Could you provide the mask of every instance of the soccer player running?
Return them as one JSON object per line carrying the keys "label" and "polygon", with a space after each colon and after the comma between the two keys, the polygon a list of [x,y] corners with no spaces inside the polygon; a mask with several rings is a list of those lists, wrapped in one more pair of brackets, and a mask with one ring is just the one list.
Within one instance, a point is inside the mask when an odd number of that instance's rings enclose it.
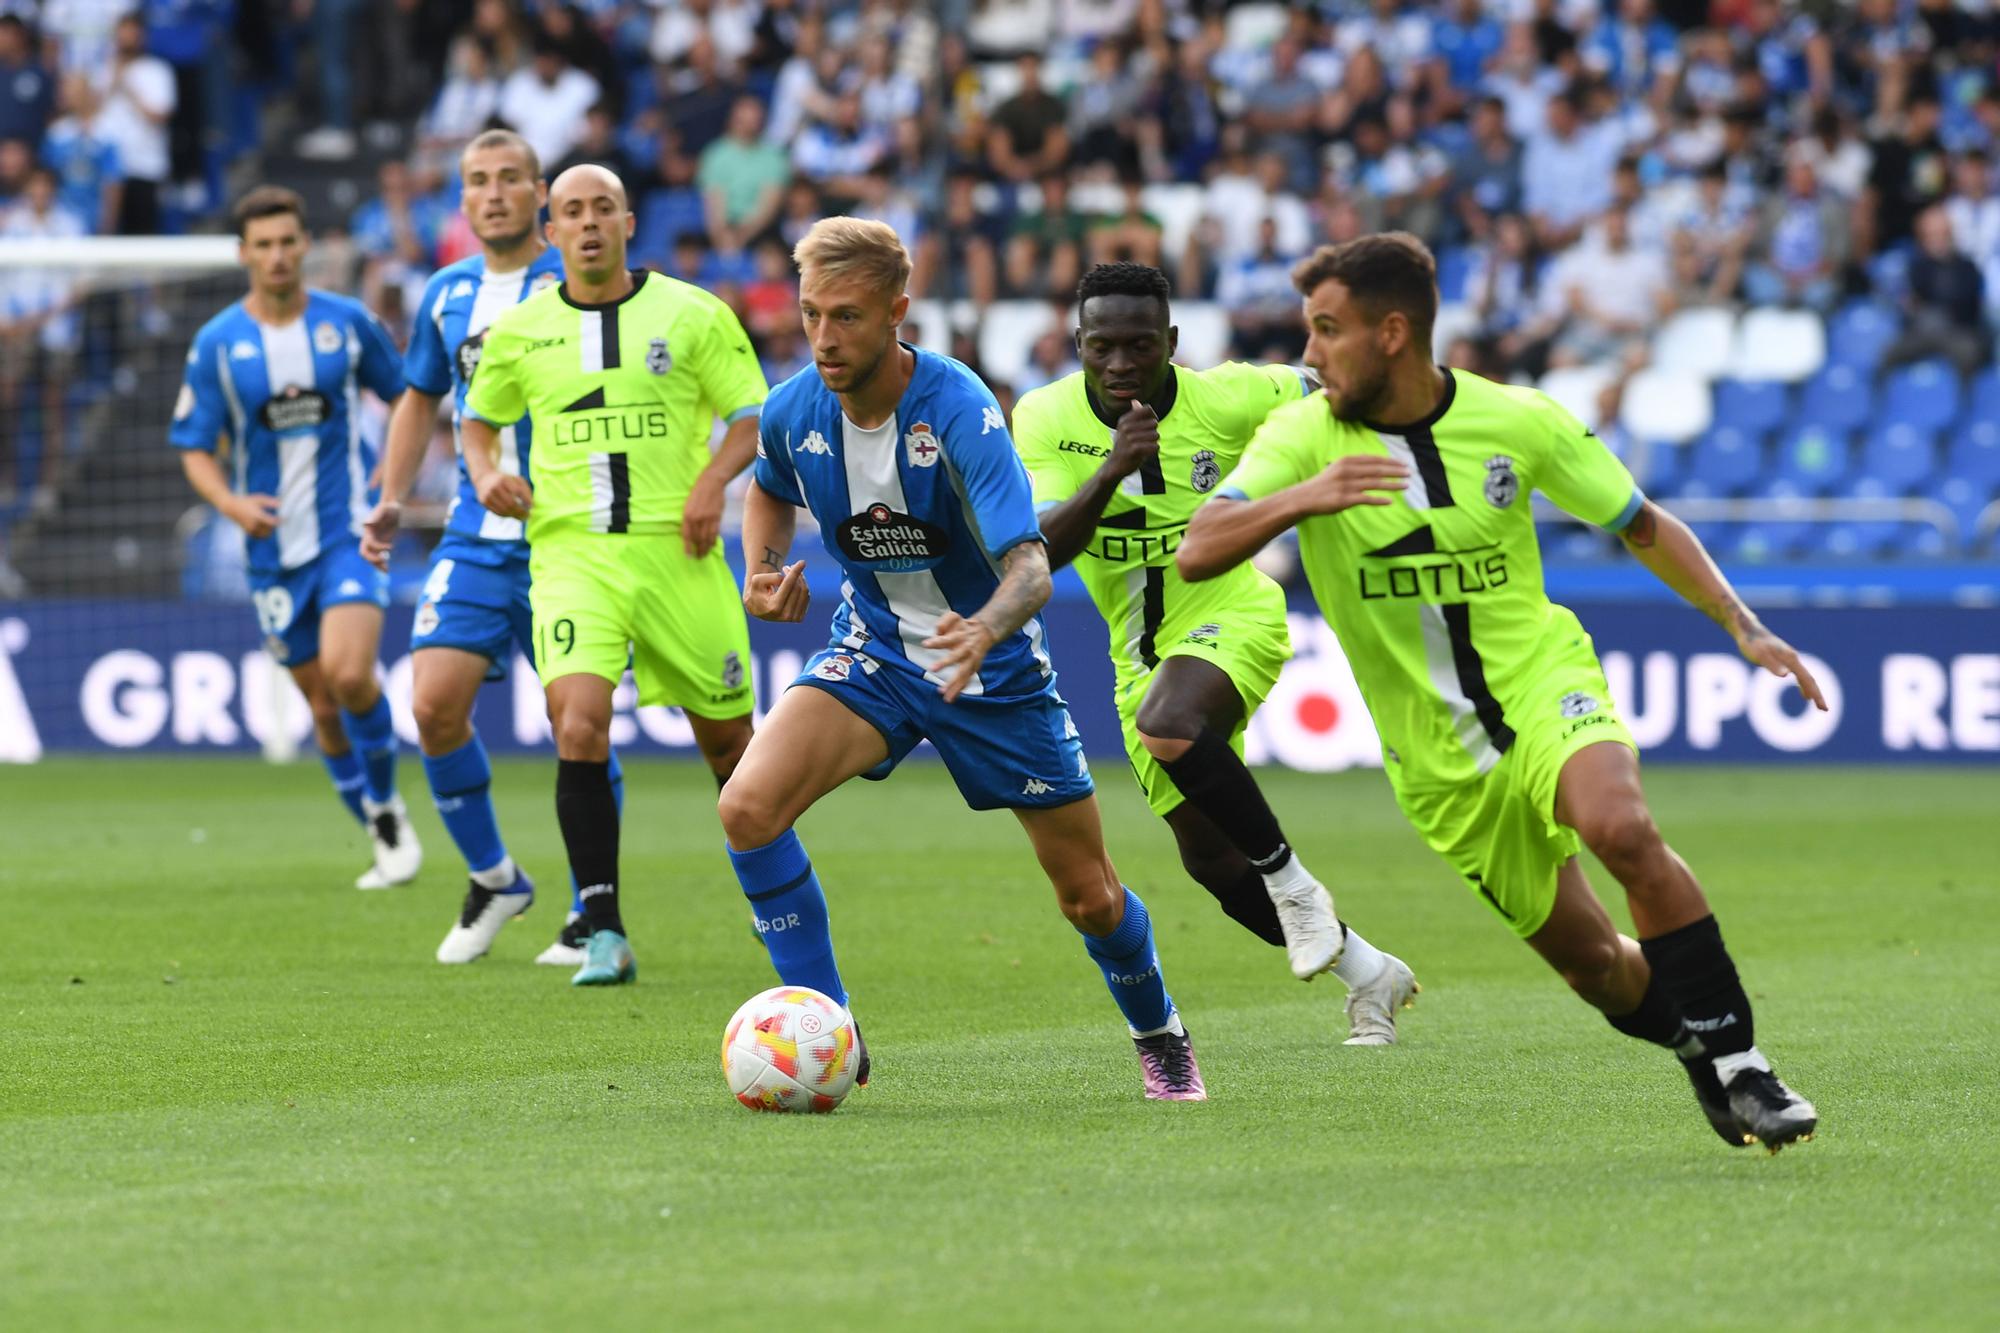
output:
{"label": "soccer player running", "polygon": [[[1312,591],[1335,628],[1384,743],[1385,768],[1405,816],[1496,913],[1622,1033],[1666,1047],[1680,1056],[1710,1124],[1732,1146],[1758,1139],[1773,1151],[1814,1131],[1816,1110],[1777,1078],[1756,1045],[1750,1004],[1700,886],[1657,831],[1642,791],[1634,742],[1614,711],[1592,644],[1574,614],[1546,599],[1529,495],[1538,488],[1568,512],[1616,533],[1645,567],[1730,633],[1745,657],[1826,704],[1798,654],[1744,606],[1689,529],[1643,496],[1622,464],[1566,411],[1543,394],[1434,366],[1429,349],[1437,299],[1433,258],[1417,238],[1391,232],[1320,249],[1294,269],[1310,333],[1306,356],[1325,390],[1271,414],[1219,491],[1196,513],[1177,558],[1185,577],[1207,580],[1240,564],[1285,529],[1297,527]],[[1576,855],[1586,845],[1624,887],[1640,940],[1619,935],[1586,881]]]}
{"label": "soccer player running", "polygon": [[744,518],[745,606],[760,619],[799,622],[809,609],[802,561],[787,563],[799,507],[812,511],[845,578],[829,646],[814,656],[772,711],[719,800],[730,855],[779,978],[849,1001],[834,957],[824,893],[793,825],[822,796],[858,775],[881,780],[923,739],[930,738],[970,808],[1012,810],[1125,1019],[1140,1056],[1146,1097],[1171,1101],[1206,1098],[1191,1044],[1164,984],[1145,904],[1121,883],[1104,847],[1091,777],[1047,654],[1039,612],[1051,592],[1048,561],[1024,472],[993,394],[965,365],[899,342],[911,264],[904,245],[885,223],[840,217],[821,220],[797,244],[802,321],[816,364],[776,388],[766,409]]}
{"label": "soccer player running", "polygon": [[[514,645],[533,660],[528,551],[523,520],[484,509],[462,461],[460,482],[425,582],[412,633],[412,704],[426,773],[441,818],[467,864],[471,880],[459,917],[435,952],[439,963],[466,964],[486,955],[504,924],[533,905],[535,885],[507,852],[491,802],[491,762],[470,718],[482,683],[505,677]],[[409,387],[390,422],[382,467],[382,496],[364,524],[362,554],[385,571],[400,526],[401,506],[428,449],[440,402],[450,394],[456,431],[486,332],[500,313],[562,278],[562,259],[541,234],[539,214],[548,196],[533,147],[512,130],[494,129],[473,138],[461,157],[461,207],[481,251],[439,271],[424,288],[404,366]],[[573,898],[569,920],[536,962],[575,967],[583,962],[581,898]],[[533,423],[525,418],[499,430],[499,473],[527,476]],[[622,780],[615,753],[609,767],[614,793],[622,799]]]}
{"label": "soccer player running", "polygon": [[1396,1040],[1395,1014],[1419,989],[1409,968],[1337,921],[1330,895],[1291,847],[1241,756],[1243,730],[1291,655],[1283,593],[1276,583],[1246,563],[1199,587],[1181,578],[1172,561],[1191,515],[1235,462],[1267,414],[1317,387],[1295,368],[1231,362],[1200,372],[1172,365],[1178,334],[1171,322],[1168,280],[1157,268],[1120,262],[1093,268],[1079,285],[1076,343],[1082,370],[1021,397],[1012,416],[1015,442],[1029,471],[1052,568],[1072,561],[1108,626],[1126,751],[1150,806],[1173,830],[1184,867],[1236,921],[1270,944],[1286,947],[1293,974],[1305,981],[1330,968],[1349,986],[1350,1045],[1387,1045]]}
{"label": "soccer player running", "polygon": [[[305,287],[301,269],[309,244],[303,201],[291,190],[263,185],[244,194],[233,213],[250,294],[206,322],[193,341],[169,434],[193,490],[245,532],[253,602],[267,651],[288,670],[309,704],[319,747],[338,796],[373,840],[374,858],[355,886],[377,890],[409,882],[421,867],[421,850],[395,782],[397,743],[388,702],[376,682],[377,656],[388,592],[387,576],[364,561],[355,542],[370,504],[374,451],[361,437],[359,394],[364,387],[393,405],[404,388],[400,355],[386,330],[357,300]],[[227,442],[229,471],[217,453]]]}
{"label": "soccer player running", "polygon": [[[753,459],[766,382],[740,324],[724,302],[696,287],[625,264],[634,221],[621,180],[603,167],[583,164],[561,173],[550,188],[548,238],[560,253],[565,279],[504,311],[488,326],[461,423],[462,453],[479,503],[495,516],[527,520],[534,648],[558,751],[557,814],[582,903],[583,957],[573,985],[628,983],[637,976],[619,905],[619,819],[609,739],[614,689],[631,663],[642,705],[679,705],[719,782],[732,772],[752,736],[747,623],[719,539],[725,488]],[[530,415],[538,432],[526,479],[503,468],[501,430]],[[729,424],[713,456],[709,441],[717,416]]]}

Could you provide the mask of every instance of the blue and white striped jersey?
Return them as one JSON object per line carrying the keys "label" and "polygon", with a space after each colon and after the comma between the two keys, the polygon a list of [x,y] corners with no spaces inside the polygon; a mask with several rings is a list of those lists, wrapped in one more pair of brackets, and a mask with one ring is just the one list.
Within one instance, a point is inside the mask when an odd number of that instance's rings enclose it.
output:
{"label": "blue and white striped jersey", "polygon": [[[484,254],[465,258],[439,271],[426,285],[403,366],[409,386],[427,395],[452,397],[455,437],[486,330],[502,312],[563,277],[561,253],[550,246],[525,268],[502,273],[488,273]],[[499,543],[524,544],[523,520],[493,514],[481,506],[460,455],[459,484],[447,521],[447,532]],[[532,426],[529,417],[500,429],[501,471],[528,477]]]}
{"label": "blue and white striped jersey", "polygon": [[[833,643],[939,683],[938,652],[921,646],[947,610],[969,617],[986,603],[998,585],[1003,554],[1022,542],[1042,540],[1027,474],[1015,451],[1001,410],[991,392],[970,369],[953,359],[915,348],[915,372],[894,414],[879,428],[864,431],[846,418],[838,398],[809,366],[773,390],[763,408],[755,480],[766,493],[812,511],[845,575],[842,604],[833,619]],[[1053,677],[1040,616],[992,648],[967,695],[1020,696],[1045,690]]]}
{"label": "blue and white striped jersey", "polygon": [[375,450],[363,440],[359,396],[363,387],[392,403],[404,388],[401,359],[389,334],[358,300],[309,289],[301,317],[282,327],[262,325],[238,301],[211,319],[194,337],[168,438],[175,447],[215,452],[221,439],[230,441],[235,490],[277,496],[280,514],[273,534],[248,541],[248,562],[252,573],[269,573],[305,565],[331,547],[355,541],[375,497],[368,482],[376,463]]}

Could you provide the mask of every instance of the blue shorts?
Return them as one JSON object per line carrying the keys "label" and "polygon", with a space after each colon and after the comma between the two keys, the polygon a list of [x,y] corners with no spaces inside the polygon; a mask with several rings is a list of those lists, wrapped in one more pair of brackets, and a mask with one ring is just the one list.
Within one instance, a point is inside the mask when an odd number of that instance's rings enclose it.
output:
{"label": "blue shorts", "polygon": [[486,675],[489,680],[505,679],[515,644],[533,661],[529,563],[525,548],[499,550],[491,543],[448,534],[437,546],[412,625],[411,650],[439,647],[458,649],[484,656],[493,664]]}
{"label": "blue shorts", "polygon": [[356,540],[327,548],[306,564],[274,573],[250,572],[252,599],[267,651],[276,661],[290,668],[315,660],[319,652],[319,620],[324,613],[339,604],[362,603],[385,609],[390,599],[388,574],[376,569],[361,556]]}
{"label": "blue shorts", "polygon": [[931,740],[971,810],[1057,807],[1077,801],[1095,792],[1079,734],[1052,680],[1040,693],[999,698],[963,695],[954,703],[945,703],[935,684],[916,674],[843,649],[827,648],[814,656],[794,683],[824,690],[877,729],[888,744],[889,758],[862,776],[881,781],[925,738]]}

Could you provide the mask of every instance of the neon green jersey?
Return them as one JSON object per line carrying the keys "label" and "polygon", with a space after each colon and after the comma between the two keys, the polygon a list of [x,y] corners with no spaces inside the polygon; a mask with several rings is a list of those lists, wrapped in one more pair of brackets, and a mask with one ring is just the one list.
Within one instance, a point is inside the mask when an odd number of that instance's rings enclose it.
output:
{"label": "neon green jersey", "polygon": [[1388,454],[1410,465],[1409,487],[1388,506],[1360,506],[1299,524],[1302,560],[1316,599],[1332,624],[1385,745],[1392,778],[1406,786],[1453,784],[1490,769],[1514,741],[1509,716],[1546,704],[1531,687],[1587,641],[1575,616],[1546,597],[1529,493],[1538,489],[1574,516],[1617,532],[1629,523],[1644,500],[1623,464],[1567,411],[1540,392],[1450,371],[1440,408],[1424,421],[1395,430],[1336,420],[1322,391],[1269,417],[1218,494],[1256,500],[1306,480],[1344,455]]}
{"label": "neon green jersey", "polygon": [[[1111,651],[1120,674],[1156,666],[1163,627],[1179,626],[1202,608],[1266,599],[1268,580],[1246,564],[1212,584],[1188,585],[1175,568],[1173,557],[1194,511],[1234,466],[1252,435],[1274,409],[1299,399],[1309,386],[1298,370],[1282,365],[1261,366],[1230,362],[1205,371],[1171,368],[1167,400],[1160,414],[1158,460],[1125,478],[1099,518],[1095,535],[1074,564],[1088,592],[1111,628]],[[1014,407],[1014,443],[1030,473],[1038,510],[1072,498],[1110,454],[1114,428],[1091,403],[1081,371],[1024,395]]]}
{"label": "neon green jersey", "polygon": [[678,530],[691,486],[711,458],[709,442],[716,416],[732,421],[758,413],[767,391],[761,367],[736,316],[723,301],[696,287],[649,271],[634,270],[635,289],[619,302],[584,306],[571,301],[566,284],[554,285],[508,309],[486,330],[466,401],[468,411],[492,423],[511,423],[532,416],[535,446],[529,461],[535,496],[526,534],[531,543],[570,533],[658,533]]}

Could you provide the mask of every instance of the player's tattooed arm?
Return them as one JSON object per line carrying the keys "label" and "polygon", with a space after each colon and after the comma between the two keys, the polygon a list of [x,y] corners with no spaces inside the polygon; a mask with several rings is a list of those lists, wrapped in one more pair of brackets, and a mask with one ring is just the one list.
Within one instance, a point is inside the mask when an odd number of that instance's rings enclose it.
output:
{"label": "player's tattooed arm", "polygon": [[784,564],[784,553],[767,544],[763,549],[759,562],[761,567],[774,571],[781,571]]}
{"label": "player's tattooed arm", "polygon": [[1816,680],[1790,645],[1767,628],[1735,591],[1688,525],[1648,500],[1620,536],[1628,550],[1657,577],[1731,635],[1745,659],[1781,677],[1795,678],[1803,695],[1823,711],[1828,707]]}
{"label": "player's tattooed arm", "polygon": [[1053,589],[1047,552],[1040,541],[1015,544],[1002,559],[1003,576],[987,603],[969,618],[949,611],[939,619],[936,633],[924,641],[924,647],[943,651],[933,670],[946,677],[940,692],[947,703],[954,701],[974,679],[991,647],[1022,628],[1046,603]]}

